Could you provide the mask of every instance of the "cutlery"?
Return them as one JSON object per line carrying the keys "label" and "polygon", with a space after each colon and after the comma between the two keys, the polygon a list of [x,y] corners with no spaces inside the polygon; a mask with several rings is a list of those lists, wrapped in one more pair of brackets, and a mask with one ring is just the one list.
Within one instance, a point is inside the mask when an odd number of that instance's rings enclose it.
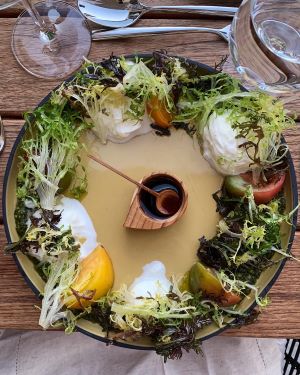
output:
{"label": "cutlery", "polygon": [[3,150],[5,145],[5,136],[3,120],[2,119],[0,114],[0,155]]}
{"label": "cutlery", "polygon": [[151,7],[144,5],[137,0],[125,0],[121,1],[113,0],[78,0],[78,8],[81,12],[88,20],[105,27],[114,28],[127,27],[132,25],[141,17],[145,14],[151,11],[168,12],[194,13],[198,14],[216,16],[233,17],[239,8],[234,7],[210,6],[153,6]]}
{"label": "cutlery", "polygon": [[218,35],[226,41],[229,42],[229,36],[231,24],[221,29],[202,27],[142,27],[126,28],[122,28],[115,30],[92,30],[92,39],[93,41],[113,39],[123,38],[136,37],[148,35],[165,34],[195,32],[213,33]]}

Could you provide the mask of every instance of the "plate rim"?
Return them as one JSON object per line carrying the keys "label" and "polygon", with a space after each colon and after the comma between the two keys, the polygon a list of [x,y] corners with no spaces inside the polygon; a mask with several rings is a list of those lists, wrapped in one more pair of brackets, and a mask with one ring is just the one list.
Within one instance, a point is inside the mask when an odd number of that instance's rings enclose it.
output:
{"label": "plate rim", "polygon": [[[12,242],[7,217],[7,212],[6,208],[7,204],[8,181],[17,149],[22,139],[25,132],[25,120],[24,123],[16,138],[8,158],[3,180],[2,199],[2,211],[4,231],[8,242]],[[135,350],[155,350],[154,346],[140,346],[99,336],[76,325],[75,330],[104,343]],[[287,157],[289,168],[291,191],[292,203],[293,207],[297,207],[298,203],[298,196],[296,172],[291,154],[289,149]],[[11,254],[17,266],[18,270],[27,284],[38,298],[41,300],[42,297],[40,292],[33,283],[22,267],[20,262],[16,254]],[[264,297],[269,291],[277,280],[285,265],[287,258],[284,258],[270,281],[266,286],[259,294],[259,296]],[[204,69],[208,72],[213,74],[218,72],[217,70],[210,66],[189,58],[181,56],[168,55],[171,57],[175,57]],[[291,248],[294,240],[296,229],[298,208],[292,216],[291,225],[291,232],[288,241],[287,253],[291,253]],[[34,109],[34,110],[38,108],[49,100],[53,92],[60,87],[62,83],[71,81],[74,77],[74,73],[72,76],[63,81],[49,92],[38,104]],[[229,326],[225,326],[208,335],[201,339],[201,342],[209,339],[220,334],[226,330],[232,328]],[[143,59],[151,58],[153,55],[150,53],[135,53],[137,54],[121,55],[128,59],[136,57]],[[255,299],[245,312],[251,312],[257,305]],[[282,137],[283,142],[285,142],[283,135]],[[233,323],[237,320],[234,318]]]}

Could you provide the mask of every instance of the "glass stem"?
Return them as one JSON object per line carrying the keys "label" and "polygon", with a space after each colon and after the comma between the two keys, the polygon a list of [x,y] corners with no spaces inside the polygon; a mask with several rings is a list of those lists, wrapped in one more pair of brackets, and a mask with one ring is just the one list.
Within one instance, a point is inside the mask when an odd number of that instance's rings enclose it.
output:
{"label": "glass stem", "polygon": [[31,0],[22,0],[22,3],[24,7],[34,21],[34,22],[39,28],[40,32],[44,34],[44,36],[48,38],[50,42],[55,36],[55,26],[53,25],[52,24],[49,28],[46,24],[34,6],[31,2]]}

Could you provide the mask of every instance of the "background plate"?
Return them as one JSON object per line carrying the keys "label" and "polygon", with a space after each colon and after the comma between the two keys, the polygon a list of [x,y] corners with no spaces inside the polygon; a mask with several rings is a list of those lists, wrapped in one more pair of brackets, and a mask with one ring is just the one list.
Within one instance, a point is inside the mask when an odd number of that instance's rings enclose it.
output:
{"label": "background plate", "polygon": [[[140,274],[143,265],[153,260],[161,260],[166,266],[168,277],[172,274],[181,275],[196,261],[196,252],[198,245],[198,238],[205,234],[208,238],[215,234],[218,217],[215,211],[216,206],[211,196],[222,185],[222,178],[214,172],[200,154],[198,144],[192,141],[182,130],[172,132],[171,137],[159,137],[151,133],[134,139],[124,144],[109,143],[103,147],[94,137],[88,136],[84,139],[90,152],[101,157],[138,180],[153,171],[167,171],[182,179],[189,193],[189,201],[187,211],[180,221],[171,227],[156,231],[146,232],[127,230],[122,227],[134,188],[134,186],[83,156],[84,163],[87,169],[89,187],[87,196],[82,201],[93,221],[98,235],[98,239],[107,249],[112,259],[116,275],[114,287],[118,288],[121,283],[130,283]],[[17,138],[8,161],[4,182],[3,195],[3,206],[4,224],[8,243],[18,240],[13,216],[16,199],[17,151],[24,134],[24,127]],[[22,254],[14,255],[19,269],[34,292],[39,296],[44,284],[28,257]],[[297,205],[297,195],[296,180],[291,156],[288,154],[289,170],[284,189],[287,200],[287,210],[289,211]],[[285,262],[285,260],[263,272],[257,284],[261,295],[265,295],[277,278]],[[106,341],[105,335],[99,326],[83,319],[78,322],[77,330],[100,340]],[[282,230],[282,245],[290,249],[294,237],[296,218],[296,213],[293,217],[293,226],[283,225]],[[138,349],[152,349],[150,342],[146,338],[132,344],[119,340],[115,344]],[[222,331],[214,323],[199,331],[198,337],[204,340]],[[255,307],[255,295],[251,294],[249,299],[245,299],[241,304],[243,311]],[[188,60],[189,63],[197,66],[200,74],[214,73],[213,68]],[[49,99],[50,93],[39,105],[39,106]],[[149,59],[150,55],[139,55]],[[281,255],[276,255],[274,259],[279,259]]]}

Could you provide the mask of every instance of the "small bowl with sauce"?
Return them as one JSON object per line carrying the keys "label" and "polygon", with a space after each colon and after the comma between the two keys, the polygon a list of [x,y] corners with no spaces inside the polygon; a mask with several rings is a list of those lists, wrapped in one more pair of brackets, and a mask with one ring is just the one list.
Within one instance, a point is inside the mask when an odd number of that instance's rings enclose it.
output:
{"label": "small bowl with sauce", "polygon": [[153,173],[149,176],[144,177],[140,182],[147,187],[160,194],[159,198],[142,189],[138,188],[134,193],[128,215],[124,223],[124,227],[135,229],[144,229],[149,230],[154,229],[158,229],[172,225],[179,220],[186,210],[188,199],[188,195],[183,185],[182,181],[178,180],[175,176],[165,173],[159,172],[161,173]]}

